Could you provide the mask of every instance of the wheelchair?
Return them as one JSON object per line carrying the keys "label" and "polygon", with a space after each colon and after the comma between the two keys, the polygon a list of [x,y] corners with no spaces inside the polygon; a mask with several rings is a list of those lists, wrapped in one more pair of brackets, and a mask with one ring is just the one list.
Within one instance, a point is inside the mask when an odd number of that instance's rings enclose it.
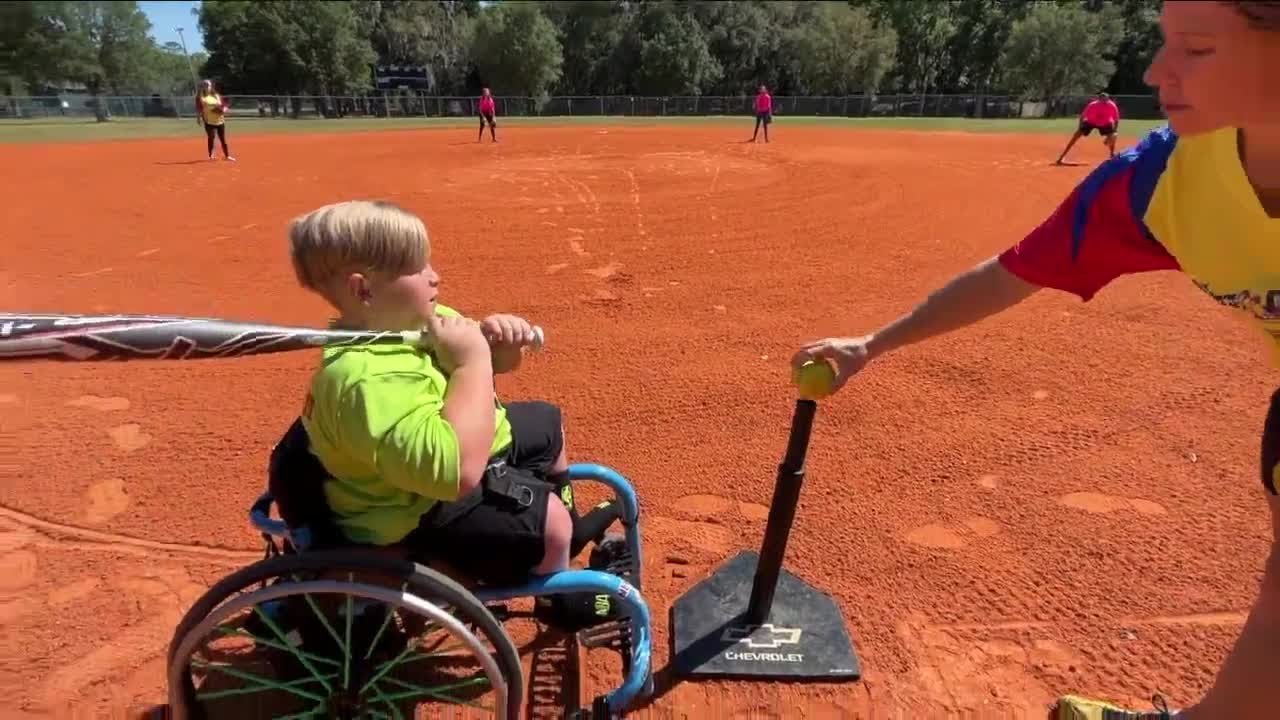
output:
{"label": "wheelchair", "polygon": [[521,615],[507,607],[510,602],[578,592],[610,596],[623,611],[615,618],[576,632],[580,647],[607,648],[620,654],[622,668],[620,684],[570,716],[583,720],[619,717],[652,692],[650,611],[640,593],[642,560],[637,498],[630,483],[619,472],[600,464],[574,464],[569,470],[572,482],[598,482],[611,490],[616,500],[623,534],[611,536],[610,551],[596,560],[605,543],[593,547],[591,568],[531,577],[518,587],[487,587],[450,574],[448,569],[393,548],[362,546],[343,540],[324,519],[322,466],[305,451],[305,432],[297,420],[271,453],[267,489],[250,508],[250,521],[265,542],[264,558],[223,578],[198,599],[176,627],[167,654],[168,704],[164,716],[182,720],[340,718],[398,719],[422,716],[520,718],[527,687],[516,645],[503,622]]}

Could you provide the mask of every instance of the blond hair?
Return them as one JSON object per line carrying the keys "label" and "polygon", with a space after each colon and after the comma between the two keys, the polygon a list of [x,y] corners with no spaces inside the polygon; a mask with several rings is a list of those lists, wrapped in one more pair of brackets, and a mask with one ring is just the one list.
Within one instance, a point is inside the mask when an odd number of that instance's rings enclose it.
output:
{"label": "blond hair", "polygon": [[1280,2],[1261,0],[1237,0],[1232,3],[1241,14],[1245,16],[1251,26],[1256,29],[1271,31],[1280,31]]}
{"label": "blond hair", "polygon": [[425,266],[430,250],[427,229],[420,218],[393,204],[380,201],[347,201],[324,206],[295,218],[289,225],[290,254],[296,277],[301,285],[327,297],[327,290],[334,279],[351,272],[379,272],[401,275],[419,271]]}

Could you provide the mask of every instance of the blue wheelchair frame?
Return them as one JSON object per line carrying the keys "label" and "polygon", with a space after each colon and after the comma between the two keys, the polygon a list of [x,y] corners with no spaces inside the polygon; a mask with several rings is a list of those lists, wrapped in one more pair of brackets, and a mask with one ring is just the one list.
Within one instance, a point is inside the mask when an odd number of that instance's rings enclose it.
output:
{"label": "blue wheelchair frame", "polygon": [[[634,576],[631,581],[612,574],[595,570],[568,570],[543,576],[533,576],[522,586],[510,588],[480,588],[471,592],[481,603],[488,604],[514,599],[577,592],[609,595],[622,603],[631,632],[629,667],[621,685],[604,697],[608,711],[621,713],[630,707],[635,700],[651,693],[653,687],[651,672],[651,615],[640,591],[642,560],[638,499],[630,482],[615,470],[599,464],[584,463],[569,466],[570,481],[586,480],[598,482],[612,489],[620,505],[627,546],[633,555]],[[308,528],[290,528],[282,521],[269,517],[274,498],[268,493],[259,497],[250,510],[250,522],[257,530],[272,537],[288,539],[298,552],[304,552],[308,543]]]}

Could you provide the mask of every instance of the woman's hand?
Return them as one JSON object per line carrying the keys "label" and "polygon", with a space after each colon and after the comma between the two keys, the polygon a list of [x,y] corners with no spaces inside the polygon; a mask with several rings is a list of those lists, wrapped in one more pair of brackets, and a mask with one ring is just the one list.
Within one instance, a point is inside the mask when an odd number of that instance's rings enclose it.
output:
{"label": "woman's hand", "polygon": [[793,355],[791,362],[793,368],[797,368],[812,360],[822,359],[832,361],[837,369],[832,392],[836,392],[844,386],[847,381],[859,372],[869,363],[873,356],[870,344],[872,339],[866,335],[862,337],[826,338],[808,343]]}

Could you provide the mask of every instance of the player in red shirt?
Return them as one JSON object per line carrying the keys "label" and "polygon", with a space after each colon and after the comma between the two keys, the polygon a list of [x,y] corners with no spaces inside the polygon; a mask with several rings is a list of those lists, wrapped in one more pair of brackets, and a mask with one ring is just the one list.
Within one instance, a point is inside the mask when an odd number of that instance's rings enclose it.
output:
{"label": "player in red shirt", "polygon": [[495,120],[496,110],[496,103],[490,92],[489,87],[484,87],[478,104],[478,108],[480,120],[479,134],[476,142],[481,142],[483,138],[483,134],[486,122],[488,124],[492,141],[496,143],[496,124]]}
{"label": "player in red shirt", "polygon": [[764,131],[764,139],[767,144],[769,141],[769,132],[768,127],[771,122],[772,116],[772,98],[765,85],[760,85],[755,101],[756,124],[753,133],[752,142],[756,142],[757,134],[763,125]]}
{"label": "player in red shirt", "polygon": [[1096,129],[1103,138],[1111,157],[1115,156],[1116,133],[1120,118],[1119,109],[1106,92],[1101,92],[1082,111],[1079,124],[1067,145],[1058,159],[1057,164],[1063,164],[1065,158],[1073,146],[1081,137],[1089,135]]}

